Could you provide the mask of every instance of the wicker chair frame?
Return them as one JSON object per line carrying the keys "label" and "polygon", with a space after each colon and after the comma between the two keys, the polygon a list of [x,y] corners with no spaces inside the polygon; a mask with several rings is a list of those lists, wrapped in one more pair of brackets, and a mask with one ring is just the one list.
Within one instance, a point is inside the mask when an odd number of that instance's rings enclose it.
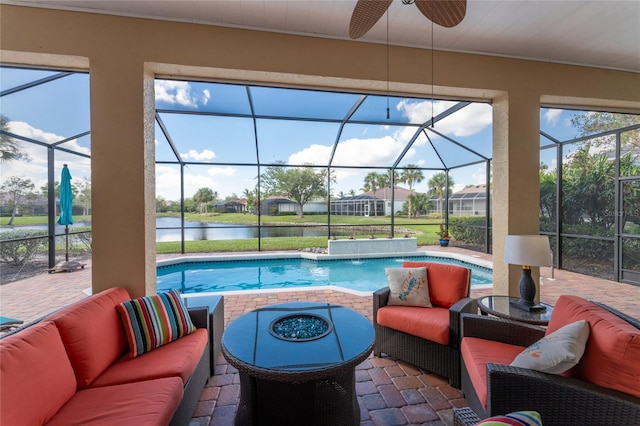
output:
{"label": "wicker chair frame", "polygon": [[[506,365],[487,363],[487,408],[483,407],[471,383],[469,375],[463,360],[462,365],[462,390],[470,407],[481,419],[492,416],[523,410],[534,410],[540,413],[545,426],[562,426],[573,424],[584,426],[617,425],[640,425],[640,398],[580,380]],[[546,330],[542,328],[504,319],[476,315],[462,314],[462,337],[475,337],[523,346],[528,346],[541,338]],[[640,322],[603,304],[595,303],[611,312],[640,329]]]}
{"label": "wicker chair frame", "polygon": [[[373,293],[373,323],[375,332],[374,355],[380,357],[382,353],[447,378],[450,384],[459,389],[461,385],[460,354],[460,316],[463,312],[472,313],[478,313],[477,303],[474,299],[466,297],[460,300],[449,309],[450,322],[449,329],[450,336],[448,345],[444,345],[377,324],[377,311],[382,307],[387,305],[390,291],[387,286]],[[468,296],[470,287],[466,289]]]}

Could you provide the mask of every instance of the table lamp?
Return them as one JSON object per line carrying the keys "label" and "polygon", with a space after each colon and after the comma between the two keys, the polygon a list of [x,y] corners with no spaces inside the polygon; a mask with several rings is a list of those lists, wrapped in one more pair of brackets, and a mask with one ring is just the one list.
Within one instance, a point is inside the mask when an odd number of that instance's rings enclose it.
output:
{"label": "table lamp", "polygon": [[536,291],[535,284],[531,276],[531,266],[551,266],[551,254],[549,240],[547,236],[533,235],[507,235],[505,246],[505,254],[504,259],[506,263],[511,264],[522,265],[522,276],[519,282],[519,286],[520,300],[511,302],[511,305],[523,310],[530,311],[545,310],[544,306],[534,302]]}

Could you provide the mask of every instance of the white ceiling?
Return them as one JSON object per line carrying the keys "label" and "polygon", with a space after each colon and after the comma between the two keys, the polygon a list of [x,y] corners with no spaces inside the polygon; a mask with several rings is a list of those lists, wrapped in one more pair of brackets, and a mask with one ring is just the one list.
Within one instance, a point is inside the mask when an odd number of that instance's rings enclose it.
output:
{"label": "white ceiling", "polygon": [[[640,72],[640,1],[636,0],[468,0],[466,16],[458,26],[449,29],[433,25],[434,49],[485,54],[582,65]],[[97,0],[11,0],[2,3],[84,11],[227,26],[342,39],[348,39],[349,22],[356,0],[142,0],[121,1]],[[399,0],[394,0],[389,10],[389,43],[398,45],[430,47],[432,26],[413,4],[405,5]],[[359,41],[386,43],[386,17],[385,16]]]}

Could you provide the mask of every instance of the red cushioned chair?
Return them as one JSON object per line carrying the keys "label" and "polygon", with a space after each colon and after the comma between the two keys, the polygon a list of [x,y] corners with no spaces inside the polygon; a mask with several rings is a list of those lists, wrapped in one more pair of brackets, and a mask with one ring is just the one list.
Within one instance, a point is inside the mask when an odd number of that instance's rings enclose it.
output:
{"label": "red cushioned chair", "polygon": [[[544,426],[578,425],[583,426],[618,425],[640,425],[640,321],[601,303],[589,301],[574,295],[562,295],[557,300],[547,329],[509,320],[479,315],[462,314],[462,390],[469,407],[481,418],[521,410],[534,410],[541,414]],[[576,366],[561,374],[552,374],[510,365],[514,358],[525,348],[562,327],[580,320],[589,321],[590,332],[584,353]]]}
{"label": "red cushioned chair", "polygon": [[477,305],[474,299],[469,298],[471,270],[461,266],[428,262],[404,262],[402,267],[426,267],[430,300],[434,307],[428,308],[424,307],[387,305],[390,292],[388,286],[373,293],[373,321],[375,332],[374,355],[379,357],[383,353],[428,371],[445,377],[453,387],[460,388],[460,316],[462,312],[477,313]]}

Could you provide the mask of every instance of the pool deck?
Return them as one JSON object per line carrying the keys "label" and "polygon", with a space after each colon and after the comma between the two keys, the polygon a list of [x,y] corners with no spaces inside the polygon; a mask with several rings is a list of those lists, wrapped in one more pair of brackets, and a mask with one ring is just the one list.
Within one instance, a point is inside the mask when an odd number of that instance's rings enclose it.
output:
{"label": "pool deck", "polygon": [[[390,359],[371,356],[356,368],[356,385],[361,411],[361,426],[379,426],[412,424],[453,425],[452,408],[467,405],[460,391],[448,385],[441,377],[424,372],[408,364]],[[0,315],[32,321],[61,307],[86,297],[91,284],[91,262],[86,268],[70,273],[44,274],[0,286]],[[640,287],[601,279],[556,269],[552,280],[550,268],[541,268],[541,300],[552,305],[561,294],[574,294],[592,300],[600,301],[632,316],[637,316],[640,311]],[[266,305],[296,301],[324,301],[349,307],[372,319],[371,297],[324,289],[320,290],[292,291],[225,295],[225,324],[245,313]],[[233,424],[239,393],[239,376],[221,355],[217,362],[215,374],[204,388],[190,426],[224,426]],[[418,250],[463,254],[476,259],[491,261],[492,255],[451,247],[427,246]],[[491,294],[491,288],[472,289],[471,296],[476,297]],[[158,260],[174,257],[176,255],[159,255]]]}

